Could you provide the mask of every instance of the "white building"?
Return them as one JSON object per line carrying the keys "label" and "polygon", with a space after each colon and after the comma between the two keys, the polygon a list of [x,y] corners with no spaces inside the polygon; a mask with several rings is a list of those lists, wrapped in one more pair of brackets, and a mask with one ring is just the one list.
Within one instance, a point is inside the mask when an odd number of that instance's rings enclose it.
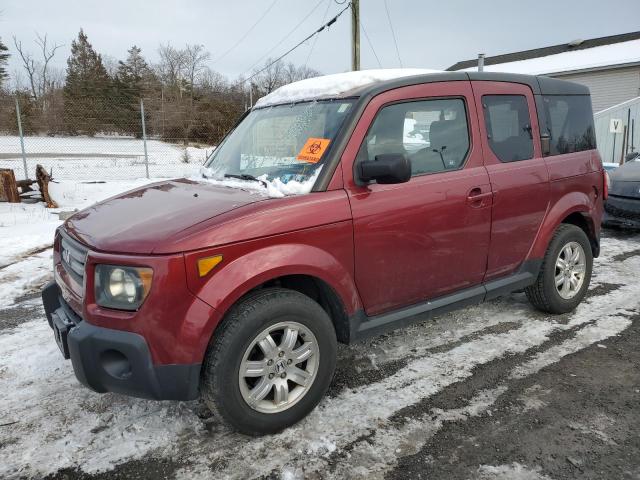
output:
{"label": "white building", "polygon": [[[640,31],[630,33],[586,40],[578,40],[564,44],[488,57],[484,58],[484,71],[518,73],[537,75],[545,75],[573,81],[586,85],[591,91],[594,112],[598,112],[636,97],[640,96]],[[478,59],[457,62],[446,70],[452,71],[459,70],[477,70]]]}

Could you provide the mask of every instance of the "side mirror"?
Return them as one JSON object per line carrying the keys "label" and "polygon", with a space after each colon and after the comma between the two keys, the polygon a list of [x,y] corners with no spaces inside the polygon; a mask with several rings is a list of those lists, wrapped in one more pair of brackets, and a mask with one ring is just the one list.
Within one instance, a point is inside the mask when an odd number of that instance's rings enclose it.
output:
{"label": "side mirror", "polygon": [[548,156],[550,153],[551,147],[551,143],[550,145],[551,138],[549,133],[541,133],[540,137],[542,154],[544,156]]}
{"label": "side mirror", "polygon": [[374,180],[381,184],[391,184],[408,182],[411,177],[411,166],[410,162],[406,156],[401,154],[382,154],[375,157],[375,160],[364,161],[359,164],[360,174],[361,181],[367,182]]}

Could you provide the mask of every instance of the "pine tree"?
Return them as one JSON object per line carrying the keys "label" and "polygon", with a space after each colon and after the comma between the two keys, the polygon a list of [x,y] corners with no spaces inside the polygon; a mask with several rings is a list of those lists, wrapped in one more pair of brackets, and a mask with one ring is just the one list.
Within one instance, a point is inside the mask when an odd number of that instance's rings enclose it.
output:
{"label": "pine tree", "polygon": [[0,38],[0,89],[2,86],[4,81],[8,76],[6,69],[7,62],[10,55],[7,53],[8,49],[4,44]]}
{"label": "pine tree", "polygon": [[141,49],[134,45],[128,52],[128,56],[125,62],[120,61],[114,85],[114,98],[117,104],[117,115],[116,124],[119,130],[126,133],[132,133],[137,136],[141,136],[140,100],[153,82],[154,78],[153,73],[141,53]]}
{"label": "pine tree", "polygon": [[69,133],[85,133],[92,136],[101,129],[111,129],[105,122],[110,124],[111,116],[108,103],[112,82],[103,64],[101,55],[97,53],[89,42],[86,35],[81,28],[77,40],[72,41],[71,54],[67,61],[67,73],[66,82],[63,90],[64,98],[64,115],[66,128]]}

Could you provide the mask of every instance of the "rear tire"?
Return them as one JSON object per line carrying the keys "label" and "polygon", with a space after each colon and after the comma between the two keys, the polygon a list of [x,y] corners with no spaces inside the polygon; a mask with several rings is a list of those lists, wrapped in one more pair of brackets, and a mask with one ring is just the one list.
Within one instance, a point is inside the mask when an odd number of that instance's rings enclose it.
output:
{"label": "rear tire", "polygon": [[593,258],[590,241],[582,229],[572,224],[561,224],[557,229],[548,247],[536,282],[525,289],[527,297],[534,307],[546,313],[559,314],[573,311],[584,297],[588,288],[592,272]]}
{"label": "rear tire", "polygon": [[335,370],[337,346],[335,331],[328,315],[315,301],[298,292],[280,288],[269,288],[249,295],[232,308],[214,335],[206,355],[201,382],[201,390],[205,403],[227,423],[245,434],[255,435],[275,433],[299,421],[315,408],[328,389]]}

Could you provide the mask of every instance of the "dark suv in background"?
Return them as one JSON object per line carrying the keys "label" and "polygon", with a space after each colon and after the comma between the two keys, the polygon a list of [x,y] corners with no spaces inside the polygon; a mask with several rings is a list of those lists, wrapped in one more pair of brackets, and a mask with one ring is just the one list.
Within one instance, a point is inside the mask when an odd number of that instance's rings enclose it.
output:
{"label": "dark suv in background", "polygon": [[607,176],[609,191],[609,195],[605,203],[605,212],[603,220],[603,224],[609,227],[613,227],[630,228],[636,230],[640,230],[640,153],[636,152],[628,155],[625,164],[611,171],[607,172]]}

